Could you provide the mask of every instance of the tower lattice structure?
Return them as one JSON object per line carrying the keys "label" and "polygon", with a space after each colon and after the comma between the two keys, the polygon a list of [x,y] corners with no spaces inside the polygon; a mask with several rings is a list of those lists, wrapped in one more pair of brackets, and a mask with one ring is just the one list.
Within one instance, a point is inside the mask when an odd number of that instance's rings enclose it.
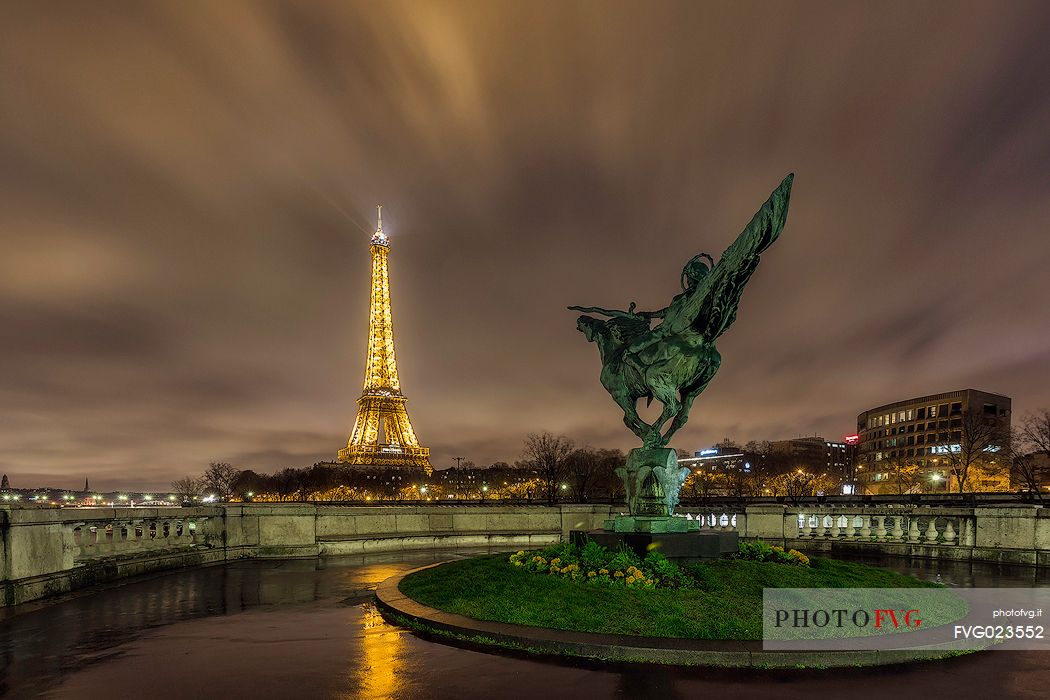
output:
{"label": "tower lattice structure", "polygon": [[406,400],[401,392],[395,354],[388,269],[390,246],[382,227],[381,207],[378,207],[378,227],[371,239],[371,282],[368,349],[362,396],[358,400],[359,409],[346,447],[338,452],[338,461],[349,465],[421,468],[430,473],[429,449],[419,445],[406,409]]}

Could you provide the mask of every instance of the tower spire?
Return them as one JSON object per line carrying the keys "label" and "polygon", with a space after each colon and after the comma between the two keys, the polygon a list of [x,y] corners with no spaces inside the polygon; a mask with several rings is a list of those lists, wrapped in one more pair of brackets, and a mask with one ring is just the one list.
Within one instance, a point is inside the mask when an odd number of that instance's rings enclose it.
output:
{"label": "tower spire", "polygon": [[380,245],[389,246],[389,240],[383,231],[382,222],[382,206],[380,203],[377,207],[377,228],[371,239],[372,245]]}

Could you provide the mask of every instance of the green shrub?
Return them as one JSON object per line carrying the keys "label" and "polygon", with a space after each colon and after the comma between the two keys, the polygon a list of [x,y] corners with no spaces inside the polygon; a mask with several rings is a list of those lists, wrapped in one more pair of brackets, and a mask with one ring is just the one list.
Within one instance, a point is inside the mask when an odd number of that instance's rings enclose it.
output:
{"label": "green shrub", "polygon": [[689,588],[694,586],[694,579],[669,560],[660,552],[653,550],[648,552],[643,562],[642,570],[652,574],[658,587],[681,588]]}
{"label": "green shrub", "polygon": [[776,563],[809,566],[811,562],[806,555],[794,549],[785,551],[783,547],[778,545],[771,545],[761,540],[751,541],[743,541],[739,543],[738,558],[753,561],[763,562],[767,561]]}
{"label": "green shrub", "polygon": [[641,563],[638,557],[632,550],[621,544],[605,566],[610,570],[624,572],[630,567]]}
{"label": "green shrub", "polygon": [[597,570],[605,566],[611,557],[611,553],[604,547],[592,540],[588,540],[584,546],[579,551],[579,561],[581,565],[589,570]]}

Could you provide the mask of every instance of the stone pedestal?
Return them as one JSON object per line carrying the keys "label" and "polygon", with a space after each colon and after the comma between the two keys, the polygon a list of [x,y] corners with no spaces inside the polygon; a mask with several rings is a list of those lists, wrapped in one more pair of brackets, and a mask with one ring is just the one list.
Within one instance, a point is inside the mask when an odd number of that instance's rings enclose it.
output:
{"label": "stone pedestal", "polygon": [[629,451],[626,465],[615,470],[624,484],[627,503],[631,515],[645,517],[666,517],[672,515],[678,503],[681,487],[689,473],[689,469],[679,466],[675,450],[668,448],[636,448]]}
{"label": "stone pedestal", "polygon": [[618,533],[636,532],[665,533],[699,531],[701,527],[701,522],[680,517],[662,517],[620,515],[603,523],[603,530]]}

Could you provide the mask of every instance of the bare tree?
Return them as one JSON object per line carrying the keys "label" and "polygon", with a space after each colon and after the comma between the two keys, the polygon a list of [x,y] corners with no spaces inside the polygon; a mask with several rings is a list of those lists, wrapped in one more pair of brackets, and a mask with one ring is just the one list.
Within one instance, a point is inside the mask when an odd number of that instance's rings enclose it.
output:
{"label": "bare tree", "polygon": [[1050,457],[1050,410],[1042,409],[1038,412],[1026,415],[1022,422],[1021,436],[1028,445],[1030,450]]}
{"label": "bare tree", "polygon": [[815,495],[818,491],[827,491],[834,486],[834,482],[830,479],[826,473],[816,474],[798,466],[794,471],[787,472],[767,481],[775,495],[782,492],[789,498],[794,505],[798,505],[804,497]]}
{"label": "bare tree", "polygon": [[959,493],[970,487],[972,472],[983,469],[990,473],[1002,467],[995,455],[1009,439],[1004,426],[997,416],[992,416],[974,411],[966,411],[962,413],[958,430],[953,430],[949,435],[948,444],[940,456],[942,462],[948,467],[950,481],[954,477]]}
{"label": "bare tree", "polygon": [[1050,459],[1050,410],[1042,409],[1037,412],[1026,415],[1022,422],[1021,428],[1016,432],[1011,441],[1011,464],[1016,479],[1022,483],[1027,490],[1036,494],[1039,501],[1043,501],[1042,487],[1048,476],[1045,461]]}
{"label": "bare tree", "polygon": [[182,504],[190,503],[203,494],[204,486],[201,479],[187,476],[171,482],[171,487],[173,491],[179,499]]}
{"label": "bare tree", "polygon": [[240,472],[234,467],[228,463],[222,462],[211,462],[201,479],[205,489],[214,492],[217,497],[224,501],[229,501],[233,494],[233,485]]}
{"label": "bare tree", "polygon": [[597,488],[607,497],[613,499],[624,497],[624,484],[620,477],[615,471],[626,464],[626,456],[621,449],[598,449],[598,467]]}
{"label": "bare tree", "polygon": [[893,485],[897,494],[901,495],[912,492],[921,482],[920,469],[914,459],[901,455],[891,458],[886,462],[889,478]]}
{"label": "bare tree", "polygon": [[555,436],[547,431],[539,434],[529,433],[525,439],[522,453],[523,461],[536,471],[543,491],[549,503],[555,502],[559,487],[565,475],[567,459],[574,447],[573,441],[564,436]]}
{"label": "bare tree", "polygon": [[592,494],[591,492],[600,475],[600,456],[597,450],[589,446],[585,446],[572,451],[566,458],[566,471],[567,479],[572,489],[574,499],[578,502],[586,502]]}
{"label": "bare tree", "polygon": [[1039,502],[1044,501],[1041,488],[1044,477],[1042,469],[1038,459],[1040,453],[1031,451],[1029,443],[1022,437],[1023,433],[1019,430],[1012,438],[1004,458],[1009,462],[1011,474],[1011,482],[1019,485],[1021,489],[1035,495]]}
{"label": "bare tree", "polygon": [[693,498],[706,498],[711,495],[717,482],[717,476],[701,468],[697,468],[690,473],[683,485],[683,491]]}

